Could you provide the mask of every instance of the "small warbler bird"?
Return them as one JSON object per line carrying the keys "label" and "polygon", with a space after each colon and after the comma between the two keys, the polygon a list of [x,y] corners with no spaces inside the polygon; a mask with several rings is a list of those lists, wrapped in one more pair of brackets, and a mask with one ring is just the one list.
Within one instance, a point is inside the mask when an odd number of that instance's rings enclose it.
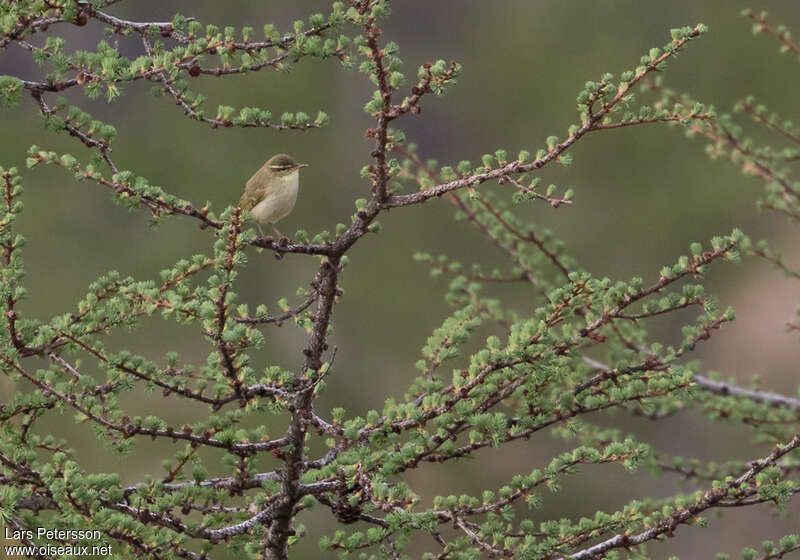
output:
{"label": "small warbler bird", "polygon": [[270,224],[277,235],[283,237],[274,224],[289,214],[295,206],[299,185],[299,170],[308,164],[299,164],[290,156],[283,154],[278,154],[273,156],[247,181],[244,192],[239,202],[239,207],[250,212],[251,217],[255,221],[260,234],[265,236],[260,224]]}

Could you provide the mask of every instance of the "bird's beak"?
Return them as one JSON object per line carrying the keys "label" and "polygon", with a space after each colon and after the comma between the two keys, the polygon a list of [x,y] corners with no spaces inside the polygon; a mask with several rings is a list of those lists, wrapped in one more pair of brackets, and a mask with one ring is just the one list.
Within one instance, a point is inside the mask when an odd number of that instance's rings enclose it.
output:
{"label": "bird's beak", "polygon": [[309,166],[309,164],[303,163],[299,164],[297,166],[298,169]]}

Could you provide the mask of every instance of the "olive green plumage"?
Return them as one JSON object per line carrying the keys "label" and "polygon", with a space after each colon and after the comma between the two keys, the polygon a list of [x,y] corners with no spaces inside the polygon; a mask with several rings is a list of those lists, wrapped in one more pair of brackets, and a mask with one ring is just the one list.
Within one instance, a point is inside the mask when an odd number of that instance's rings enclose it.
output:
{"label": "olive green plumage", "polygon": [[276,154],[269,159],[262,167],[253,174],[246,184],[245,190],[239,201],[239,206],[245,210],[251,210],[266,197],[270,184],[270,180],[274,177],[283,175],[291,172],[304,166],[296,162],[291,156],[284,154]]}
{"label": "olive green plumage", "polygon": [[239,201],[239,207],[250,212],[250,216],[256,223],[262,235],[261,224],[272,224],[277,234],[274,223],[282,219],[293,210],[296,200],[299,184],[299,170],[306,164],[298,164],[294,158],[285,154],[277,154],[270,158],[246,183],[245,190]]}

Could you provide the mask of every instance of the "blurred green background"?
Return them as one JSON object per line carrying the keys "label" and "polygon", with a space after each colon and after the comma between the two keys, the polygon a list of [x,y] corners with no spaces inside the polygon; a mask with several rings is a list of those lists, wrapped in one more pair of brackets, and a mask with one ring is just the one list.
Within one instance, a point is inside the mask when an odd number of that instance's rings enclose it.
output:
{"label": "blurred green background", "polygon": [[[395,5],[383,39],[398,42],[410,77],[425,60],[452,58],[464,64],[464,74],[445,99],[427,98],[420,117],[408,117],[400,124],[423,155],[450,164],[504,147],[512,155],[522,148],[535,152],[549,135],[563,136],[576,119],[575,96],[586,80],[636,67],[640,55],[669,41],[669,28],[704,22],[711,32],[690,45],[663,75],[667,85],[727,111],[735,101],[751,93],[788,118],[797,115],[800,66],[792,55],[779,55],[775,38],[752,36],[741,8],[769,9],[771,20],[800,32],[800,3],[790,1],[753,4],[736,1],[554,1],[406,0]],[[169,99],[152,97],[149,83],[128,84],[121,99],[110,105],[75,96],[70,99],[118,128],[113,154],[118,164],[202,206],[207,199],[217,211],[237,202],[243,183],[271,154],[283,150],[312,165],[304,172],[298,206],[281,224],[283,232],[332,230],[352,214],[352,200],[366,195],[369,186],[358,177],[372,147],[363,134],[372,121],[361,109],[373,89],[364,76],[333,61],[301,62],[289,75],[268,71],[224,79],[198,78],[193,87],[209,95],[209,113],[218,104],[263,106],[273,112],[326,110],[333,120],[327,129],[305,133],[210,128],[185,118]],[[552,228],[580,263],[598,276],[656,278],[660,267],[687,252],[689,244],[739,227],[755,238],[768,237],[800,261],[796,231],[771,215],[758,215],[753,205],[763,186],[728,164],[707,159],[701,140],[686,141],[680,128],[649,126],[591,134],[571,150],[576,162],[569,168],[545,169],[543,180],[576,189],[575,204],[556,210],[534,203],[522,211],[531,223]],[[414,251],[444,252],[468,262],[499,263],[492,246],[466,224],[453,222],[451,207],[443,200],[382,216],[383,233],[363,239],[351,252],[351,265],[342,276],[345,294],[335,312],[337,359],[320,411],[343,405],[354,415],[378,406],[389,396],[403,397],[424,341],[448,311],[442,297],[444,283],[431,281],[426,268],[410,260]],[[29,296],[20,308],[26,315],[44,318],[70,310],[95,277],[111,268],[140,279],[152,278],[181,257],[210,250],[210,235],[188,219],[173,218],[150,230],[144,212],[129,213],[111,202],[108,192],[93,184],[77,183],[59,169],[40,168],[24,174],[26,209],[19,226],[25,237]],[[698,350],[706,366],[744,382],[757,372],[768,388],[795,394],[797,341],[782,331],[800,298],[796,286],[759,262],[746,261],[743,266],[715,266],[708,279],[711,290],[737,309],[737,322]],[[515,473],[543,466],[564,444],[541,436],[457,465],[428,465],[408,479],[422,496],[499,487]],[[545,496],[545,507],[530,514],[536,521],[563,516],[575,518],[646,496],[666,496],[675,491],[675,480],[603,467],[566,480],[562,493]],[[110,11],[122,17],[169,20],[176,11],[204,22],[260,28],[267,21],[289,31],[292,21],[329,8],[328,2],[165,1],[121,3]],[[686,414],[655,425],[617,415],[614,421],[668,452],[707,459],[746,458],[761,455],[740,427],[713,425],[695,414]],[[731,552],[792,530],[797,520],[771,518],[767,510],[730,511],[708,529],[680,528],[674,542],[650,546],[653,556],[709,557],[716,551]],[[317,261],[290,254],[280,261],[253,251],[240,283],[241,301],[271,304],[310,282]],[[90,430],[64,418],[42,425],[73,441],[88,469],[122,472],[126,481],[140,480],[145,473],[158,474],[170,447],[142,441],[124,461],[100,449]],[[0,112],[0,165],[24,167],[25,152],[31,144],[85,158],[88,151],[72,140],[44,130],[32,99],[25,99],[18,110]],[[184,360],[202,364],[209,349],[196,330],[153,319],[134,332],[115,335],[109,343],[161,360],[166,350],[178,350]],[[297,369],[304,333],[288,325],[267,330],[268,344],[257,360]],[[131,414],[159,414],[176,423],[203,412],[154,395],[129,399]],[[295,551],[296,558],[319,558],[317,538],[334,523],[321,509],[304,517],[311,533]],[[10,47],[0,58],[0,72],[38,78],[40,70],[20,48]],[[94,23],[86,28],[52,27],[69,39],[71,48],[93,48],[102,29]],[[680,335],[678,323],[665,319],[653,325],[653,335],[673,343]],[[7,396],[15,387],[0,379],[0,394]]]}

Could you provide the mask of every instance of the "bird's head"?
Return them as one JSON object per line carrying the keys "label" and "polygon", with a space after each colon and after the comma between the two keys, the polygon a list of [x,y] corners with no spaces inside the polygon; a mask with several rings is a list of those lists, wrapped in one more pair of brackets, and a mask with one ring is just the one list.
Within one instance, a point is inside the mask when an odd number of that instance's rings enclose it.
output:
{"label": "bird's head", "polygon": [[285,154],[277,154],[270,158],[266,164],[269,170],[274,174],[280,176],[285,176],[297,172],[300,168],[308,166],[305,164],[297,163],[293,157]]}

